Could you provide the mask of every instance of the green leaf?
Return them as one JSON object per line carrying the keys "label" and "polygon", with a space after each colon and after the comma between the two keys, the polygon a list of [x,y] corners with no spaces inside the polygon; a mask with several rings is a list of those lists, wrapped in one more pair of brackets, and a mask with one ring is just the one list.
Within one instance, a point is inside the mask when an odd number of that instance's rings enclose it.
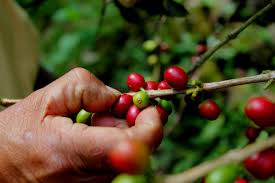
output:
{"label": "green leaf", "polygon": [[184,6],[183,5],[172,0],[165,0],[164,3],[165,13],[167,16],[176,17],[183,17],[187,15],[188,13],[188,12]]}

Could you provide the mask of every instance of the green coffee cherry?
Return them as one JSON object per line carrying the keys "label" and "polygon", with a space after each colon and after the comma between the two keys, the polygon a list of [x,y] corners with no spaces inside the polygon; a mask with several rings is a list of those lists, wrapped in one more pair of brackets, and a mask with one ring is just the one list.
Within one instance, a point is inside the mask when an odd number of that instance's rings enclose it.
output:
{"label": "green coffee cherry", "polygon": [[125,174],[121,174],[119,175],[114,179],[113,179],[112,183],[146,183],[146,181],[145,177],[141,175],[133,176]]}
{"label": "green coffee cherry", "polygon": [[240,166],[239,166],[235,164],[231,164],[227,165],[219,167],[208,174],[206,178],[206,183],[230,183],[234,182],[234,181],[239,174],[240,172]]}
{"label": "green coffee cherry", "polygon": [[171,102],[170,102],[166,100],[160,99],[158,102],[159,105],[164,108],[167,113],[170,114],[172,113],[172,106]]}
{"label": "green coffee cherry", "polygon": [[146,107],[147,105],[148,107],[149,101],[149,96],[146,91],[140,91],[136,93],[133,97],[133,102],[138,108],[142,109]]}
{"label": "green coffee cherry", "polygon": [[156,41],[152,40],[148,40],[144,42],[143,45],[143,49],[148,52],[152,52],[153,51],[157,48],[158,44]]}
{"label": "green coffee cherry", "polygon": [[76,121],[78,123],[87,123],[89,121],[91,117],[91,113],[86,111],[84,109],[80,110],[81,111],[77,114]]}
{"label": "green coffee cherry", "polygon": [[266,140],[269,136],[268,132],[264,130],[262,130],[256,139],[256,142],[260,142]]}
{"label": "green coffee cherry", "polygon": [[151,54],[153,55],[148,56],[147,61],[149,65],[153,65],[157,63],[158,63],[159,58],[158,57],[156,54]]}

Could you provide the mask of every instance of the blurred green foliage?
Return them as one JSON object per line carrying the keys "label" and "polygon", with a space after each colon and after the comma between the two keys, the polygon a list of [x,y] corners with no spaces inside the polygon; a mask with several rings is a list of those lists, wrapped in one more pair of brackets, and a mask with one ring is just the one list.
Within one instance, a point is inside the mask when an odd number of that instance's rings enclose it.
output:
{"label": "blurred green foliage", "polygon": [[[147,80],[154,78],[162,79],[162,72],[168,65],[177,64],[188,70],[192,63],[192,57],[196,55],[196,46],[201,43],[206,44],[210,48],[264,5],[266,1],[256,0],[251,1],[223,0],[178,0],[177,2],[185,6],[189,13],[185,18],[166,17],[165,21],[158,15],[149,17],[144,21],[137,23],[131,23],[125,20],[121,15],[118,7],[112,2],[108,3],[103,18],[101,12],[104,1],[87,0],[77,1],[70,0],[40,1],[33,3],[29,0],[17,0],[20,5],[24,7],[41,33],[41,65],[56,76],[60,76],[74,67],[83,67],[89,70],[102,80],[109,85],[122,91],[127,91],[125,80],[130,72],[138,72],[144,75]],[[184,113],[184,117],[170,135],[164,139],[160,147],[153,157],[153,169],[160,172],[171,173],[178,173],[204,161],[218,157],[230,149],[244,147],[248,142],[245,136],[244,132],[247,127],[253,125],[246,117],[243,111],[244,105],[250,96],[259,95],[265,95],[275,100],[274,85],[264,92],[262,83],[244,86],[236,87],[220,92],[206,94],[205,98],[212,98],[216,100],[222,109],[222,114],[216,121],[210,121],[200,118],[196,110],[197,106],[187,105]],[[235,40],[220,50],[208,61],[202,66],[195,76],[206,82],[257,74],[263,70],[275,68],[275,27],[274,20],[269,16],[265,16],[249,27]],[[170,45],[170,51],[165,53],[153,53],[158,55],[160,62],[154,65],[147,63],[147,58],[150,54],[143,50],[143,41],[154,39],[158,41],[164,41]],[[178,96],[174,101],[174,110],[165,128],[171,127],[173,122],[182,111],[178,111],[182,98]],[[250,175],[243,170],[243,175],[251,179]],[[275,183],[274,179],[269,181],[261,181],[268,183]],[[252,183],[260,183],[256,180],[251,180]],[[101,17],[103,21],[99,28]],[[160,74],[157,67],[161,68]]]}

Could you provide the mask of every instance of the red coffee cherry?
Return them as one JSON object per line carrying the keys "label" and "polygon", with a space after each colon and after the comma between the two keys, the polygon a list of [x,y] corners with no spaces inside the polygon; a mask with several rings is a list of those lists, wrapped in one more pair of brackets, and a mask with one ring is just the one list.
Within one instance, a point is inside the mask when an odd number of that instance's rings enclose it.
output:
{"label": "red coffee cherry", "polygon": [[196,49],[197,55],[201,55],[207,51],[207,46],[204,44],[201,44],[197,45]]}
{"label": "red coffee cherry", "polygon": [[142,75],[138,73],[132,73],[128,76],[127,80],[127,84],[130,89],[135,92],[140,90],[141,87],[142,89],[145,85],[145,81]]}
{"label": "red coffee cherry", "polygon": [[146,169],[149,164],[149,150],[147,146],[139,141],[135,140],[129,140],[129,139],[121,142],[117,144],[112,148],[108,154],[108,158],[112,166],[119,172],[121,172],[131,174],[136,174],[141,173]]}
{"label": "red coffee cherry", "polygon": [[238,178],[233,182],[236,183],[250,183],[248,181],[244,179],[239,177],[240,178]]}
{"label": "red coffee cherry", "polygon": [[244,164],[247,170],[254,176],[259,179],[263,179],[264,180],[269,178],[275,175],[275,150],[271,148],[258,153],[253,155],[247,158],[244,162]]}
{"label": "red coffee cherry", "polygon": [[201,116],[209,120],[213,120],[217,119],[220,113],[220,109],[219,107],[214,100],[210,99],[209,99],[205,101],[199,105],[199,112]]}
{"label": "red coffee cherry", "polygon": [[171,87],[176,89],[177,90],[181,90],[185,89],[188,81],[188,76],[183,69],[177,66],[171,66],[165,70],[164,74],[164,78]]}
{"label": "red coffee cherry", "polygon": [[171,89],[171,86],[164,80],[160,82],[159,82],[158,86],[158,90],[162,90]]}
{"label": "red coffee cherry", "polygon": [[250,98],[246,106],[245,107],[245,112],[248,118],[252,120],[256,124],[261,127],[271,127],[275,126],[275,104],[274,104],[269,100],[265,97],[261,96],[257,97],[254,97]]}
{"label": "red coffee cherry", "polygon": [[251,142],[255,141],[259,134],[261,130],[257,128],[249,127],[246,129],[245,135],[246,133],[246,136],[250,142]]}
{"label": "red coffee cherry", "polygon": [[[171,86],[164,80],[160,82],[159,82],[158,86],[158,90],[164,90],[171,89]],[[168,96],[164,97],[161,97],[159,98],[163,98],[167,100],[172,100],[173,98],[173,96]]]}
{"label": "red coffee cherry", "polygon": [[164,108],[158,105],[156,105],[156,108],[159,114],[163,125],[166,124],[166,123],[168,119],[168,114]]}
{"label": "red coffee cherry", "polygon": [[132,99],[133,97],[127,94],[122,94],[119,98],[115,103],[112,108],[112,112],[114,115],[115,116],[119,118],[124,118],[128,110],[131,106],[133,103],[133,99]]}
{"label": "red coffee cherry", "polygon": [[146,90],[157,90],[158,88],[158,83],[155,81],[146,81],[145,86],[144,90],[145,89]]}
{"label": "red coffee cherry", "polygon": [[135,125],[135,122],[138,115],[141,111],[136,105],[132,105],[129,109],[126,116],[126,121],[128,126],[130,127]]}

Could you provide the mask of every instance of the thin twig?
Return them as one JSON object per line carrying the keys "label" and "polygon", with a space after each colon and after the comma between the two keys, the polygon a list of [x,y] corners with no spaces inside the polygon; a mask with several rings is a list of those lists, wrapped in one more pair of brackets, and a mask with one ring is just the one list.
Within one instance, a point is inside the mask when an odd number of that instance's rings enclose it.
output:
{"label": "thin twig", "polygon": [[[275,71],[271,71],[271,72],[267,74],[263,74],[252,76],[234,79],[227,80],[216,82],[206,83],[202,84],[202,87],[198,89],[200,90],[198,91],[213,91],[215,90],[227,88],[235,86],[240,85],[255,83],[267,81],[275,78]],[[152,98],[167,96],[178,94],[186,94],[186,92],[189,92],[193,90],[195,90],[198,88],[193,88],[189,89],[180,91],[172,89],[164,90],[149,90],[147,91],[149,96]],[[132,95],[132,96],[136,94],[136,92],[131,92],[126,94]]]}
{"label": "thin twig", "polygon": [[[275,72],[274,71],[270,73],[268,74],[270,75],[260,75],[249,77],[240,78],[236,79],[228,80],[217,82],[207,83],[203,84],[203,86],[200,90],[206,91],[210,91],[215,90],[226,88],[238,85],[242,85],[244,84],[260,82],[264,81],[273,82],[274,79],[272,79],[274,76]],[[174,120],[174,123],[165,130],[165,136],[169,136],[175,128],[180,121],[181,121],[184,114],[185,103],[183,102],[180,103],[179,111],[181,111],[176,117]]]}
{"label": "thin twig", "polygon": [[[245,77],[234,79],[227,80],[216,82],[206,83],[202,84],[202,88],[191,88],[186,90],[178,91],[173,89],[163,90],[148,90],[147,92],[151,99],[152,98],[161,97],[174,95],[179,94],[185,94],[194,91],[213,91],[221,89],[223,89],[235,86],[240,85],[255,83],[267,81],[273,79],[275,79],[275,71],[271,71],[267,74],[261,74],[253,76]],[[10,99],[0,98],[0,105],[5,106],[9,106],[20,101],[18,98],[18,100],[14,99]],[[132,96],[136,94],[136,92],[129,92],[131,93],[127,93],[127,94]]]}
{"label": "thin twig", "polygon": [[[188,74],[190,75],[195,72],[195,70],[199,68],[200,64],[201,65],[217,51],[223,46],[229,42],[230,41],[229,38],[232,39],[233,39],[250,24],[258,17],[252,17],[244,24],[247,24],[236,30],[231,34],[227,37],[227,39],[222,42],[212,49],[211,49],[207,52],[199,59],[198,63],[191,68]],[[169,128],[166,128],[165,132],[165,136],[169,136],[181,121],[183,116],[184,116],[184,108],[186,107],[182,107],[180,106],[185,106],[185,104],[184,100],[181,100],[178,114],[176,116],[173,122]],[[269,79],[269,83],[271,83],[274,81],[270,80]],[[275,0],[272,1],[274,7],[274,2]],[[267,11],[269,10],[265,10],[263,11]],[[229,36],[233,36],[233,38],[231,37]],[[268,86],[268,85],[269,84],[265,85]],[[264,12],[259,12],[262,13]]]}
{"label": "thin twig", "polygon": [[220,42],[215,46],[200,57],[198,61],[192,66],[188,73],[188,75],[190,75],[194,73],[197,69],[198,68],[206,61],[217,51],[222,47],[232,40],[233,40],[244,30],[257,19],[267,12],[268,11],[275,5],[273,4],[275,3],[271,2],[255,14],[250,18],[243,24],[237,29],[230,33],[224,40]]}
{"label": "thin twig", "polygon": [[163,183],[189,183],[193,182],[199,178],[201,178],[211,171],[220,166],[225,165],[231,163],[239,163],[241,162],[248,157],[256,153],[269,148],[275,145],[275,135],[272,136],[264,141],[257,142],[253,144],[251,144],[242,149],[238,149],[232,150],[228,152],[222,156],[214,160],[208,161],[203,163],[184,172],[178,174],[172,175],[168,175],[164,176],[164,180]]}
{"label": "thin twig", "polygon": [[207,83],[203,84],[203,90],[205,91],[209,91],[221,89],[235,86],[240,85],[255,83],[267,81],[275,78],[275,71],[273,71],[267,74],[263,74],[247,77],[240,78],[236,79],[227,80],[218,82]]}

